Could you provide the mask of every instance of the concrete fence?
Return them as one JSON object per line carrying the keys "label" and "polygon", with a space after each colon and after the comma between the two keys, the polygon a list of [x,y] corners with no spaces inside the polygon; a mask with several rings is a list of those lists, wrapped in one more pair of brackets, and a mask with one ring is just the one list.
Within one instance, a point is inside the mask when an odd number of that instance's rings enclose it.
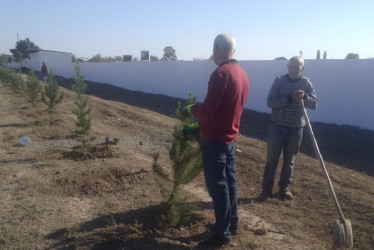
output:
{"label": "concrete fence", "polygon": [[[372,107],[374,88],[374,59],[361,59],[359,60],[306,60],[304,73],[306,77],[310,78],[315,88],[319,103],[316,110],[308,111],[311,120],[326,123],[332,123],[342,125],[352,125],[367,129],[374,130],[374,113]],[[91,63],[80,63],[81,72],[87,80],[102,83],[107,83],[130,90],[166,95],[186,99],[189,91],[198,96],[198,101],[202,102],[206,94],[208,80],[211,73],[216,67],[212,61],[167,61],[145,62],[135,62]],[[250,93],[246,108],[257,111],[269,113],[270,109],[266,105],[267,94],[276,76],[286,73],[287,61],[279,60],[265,61],[238,61],[248,74],[250,81]],[[54,74],[71,79],[74,74],[74,64],[69,62],[65,63],[51,60],[45,63],[52,69]],[[39,66],[33,70],[39,70]]]}

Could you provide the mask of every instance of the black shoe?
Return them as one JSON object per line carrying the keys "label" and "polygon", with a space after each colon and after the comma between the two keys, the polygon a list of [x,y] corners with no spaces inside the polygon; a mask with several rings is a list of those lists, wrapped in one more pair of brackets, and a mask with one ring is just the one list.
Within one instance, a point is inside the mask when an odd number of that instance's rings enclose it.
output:
{"label": "black shoe", "polygon": [[255,200],[260,202],[265,201],[268,199],[273,197],[272,192],[272,190],[270,189],[263,189],[259,196],[255,199]]}
{"label": "black shoe", "polygon": [[235,228],[229,228],[229,230],[232,236],[233,235],[234,236],[239,234],[239,228],[237,227]]}
{"label": "black shoe", "polygon": [[286,189],[280,189],[279,195],[279,199],[284,200],[291,200],[293,199],[293,195],[292,194],[288,188],[284,188]]}
{"label": "black shoe", "polygon": [[[229,232],[230,230],[231,235],[235,235],[239,234],[239,228],[237,227],[229,227]],[[211,233],[214,233],[214,229],[215,225],[214,223],[209,223],[208,226],[207,226]]]}
{"label": "black shoe", "polygon": [[205,240],[198,243],[198,247],[209,248],[218,248],[230,243],[230,239],[228,239],[222,236],[215,235]]}

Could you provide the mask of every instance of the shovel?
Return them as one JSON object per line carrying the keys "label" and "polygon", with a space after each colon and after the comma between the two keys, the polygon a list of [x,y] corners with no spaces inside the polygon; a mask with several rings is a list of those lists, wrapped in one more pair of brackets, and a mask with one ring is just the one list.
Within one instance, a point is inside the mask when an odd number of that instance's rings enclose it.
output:
{"label": "shovel", "polygon": [[353,240],[352,229],[351,224],[349,220],[345,219],[340,206],[337,199],[329,176],[327,171],[321,154],[318,147],[307,113],[304,104],[303,100],[301,100],[301,104],[305,119],[306,119],[307,126],[313,145],[315,152],[319,159],[321,165],[332,197],[336,207],[338,211],[339,217],[333,224],[334,245],[338,248],[353,248]]}

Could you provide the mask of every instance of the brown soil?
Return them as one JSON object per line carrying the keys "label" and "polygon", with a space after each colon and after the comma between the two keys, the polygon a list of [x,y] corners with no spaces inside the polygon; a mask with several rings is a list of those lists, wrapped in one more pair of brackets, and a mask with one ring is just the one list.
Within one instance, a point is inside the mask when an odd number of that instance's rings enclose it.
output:
{"label": "brown soil", "polygon": [[[160,152],[160,163],[166,171],[170,171],[169,149],[171,145],[173,126],[178,122],[173,116],[177,99],[159,95],[152,95],[120,89],[103,84],[89,83],[88,92],[107,99],[90,96],[90,105],[92,109],[92,133],[96,138],[91,151],[82,151],[72,132],[75,128],[73,93],[65,88],[59,88],[66,94],[63,103],[58,106],[51,124],[44,105],[40,103],[34,109],[28,102],[25,94],[14,94],[8,86],[0,85],[0,185],[0,249],[190,249],[207,236],[207,224],[214,220],[212,206],[201,173],[194,181],[183,188],[187,203],[195,204],[197,208],[188,224],[178,228],[158,229],[156,218],[160,213],[162,197],[151,167],[154,153]],[[242,122],[242,135],[238,138],[237,171],[239,190],[239,200],[240,232],[225,249],[333,249],[331,225],[338,216],[331,201],[321,169],[317,160],[308,156],[312,154],[306,135],[302,152],[297,159],[292,187],[296,199],[285,202],[275,198],[265,202],[257,202],[253,199],[259,194],[262,171],[266,155],[266,137],[267,115],[246,110]],[[372,165],[374,148],[373,132],[356,128],[314,123],[315,132],[336,192],[346,218],[352,222],[355,249],[371,249],[374,245],[374,186]],[[21,147],[17,139],[24,135],[31,137],[31,144]],[[120,139],[116,145],[103,145],[107,136]],[[71,80],[60,78],[61,85],[70,89]]]}

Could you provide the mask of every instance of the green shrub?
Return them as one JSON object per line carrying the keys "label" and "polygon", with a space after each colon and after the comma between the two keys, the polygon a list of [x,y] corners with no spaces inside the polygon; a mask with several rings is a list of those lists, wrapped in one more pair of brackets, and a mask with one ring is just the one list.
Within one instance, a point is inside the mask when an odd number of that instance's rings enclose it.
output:
{"label": "green shrub", "polygon": [[38,78],[33,70],[31,70],[28,77],[26,84],[26,89],[28,94],[29,100],[35,108],[37,102],[39,101],[39,96],[41,92],[41,86],[40,82]]}
{"label": "green shrub", "polygon": [[50,114],[50,121],[52,122],[53,113],[54,113],[56,107],[63,99],[63,93],[58,91],[59,87],[57,82],[54,77],[51,71],[50,72],[48,76],[48,80],[45,87],[45,91],[42,94],[42,100],[47,106],[48,113]]}
{"label": "green shrub", "polygon": [[94,137],[89,137],[89,133],[91,128],[91,109],[88,104],[89,98],[84,95],[87,87],[86,83],[84,83],[84,79],[83,74],[82,76],[80,72],[80,68],[77,61],[75,67],[74,84],[72,85],[72,89],[76,94],[75,100],[74,102],[77,108],[73,110],[73,112],[77,118],[75,134],[77,135],[79,141],[81,141],[83,147],[86,147],[89,142],[95,139]]}
{"label": "green shrub", "polygon": [[[194,133],[185,133],[183,129],[186,126],[194,122],[194,119],[192,115],[182,116],[181,111],[181,103],[178,101],[176,112],[177,117],[179,118],[180,122],[174,126],[173,139],[172,146],[169,152],[169,156],[172,162],[172,166],[173,174],[171,178],[158,163],[159,153],[154,155],[153,171],[157,174],[161,188],[161,193],[165,196],[169,193],[166,201],[161,204],[164,212],[159,218],[160,226],[165,227],[177,227],[187,222],[190,218],[193,206],[184,202],[185,200],[180,193],[180,186],[188,183],[195,179],[202,169],[201,148],[201,144],[199,131],[195,131]],[[186,104],[192,104],[196,103],[196,98],[190,93]],[[169,190],[164,186],[165,181],[172,181],[171,189]]]}

